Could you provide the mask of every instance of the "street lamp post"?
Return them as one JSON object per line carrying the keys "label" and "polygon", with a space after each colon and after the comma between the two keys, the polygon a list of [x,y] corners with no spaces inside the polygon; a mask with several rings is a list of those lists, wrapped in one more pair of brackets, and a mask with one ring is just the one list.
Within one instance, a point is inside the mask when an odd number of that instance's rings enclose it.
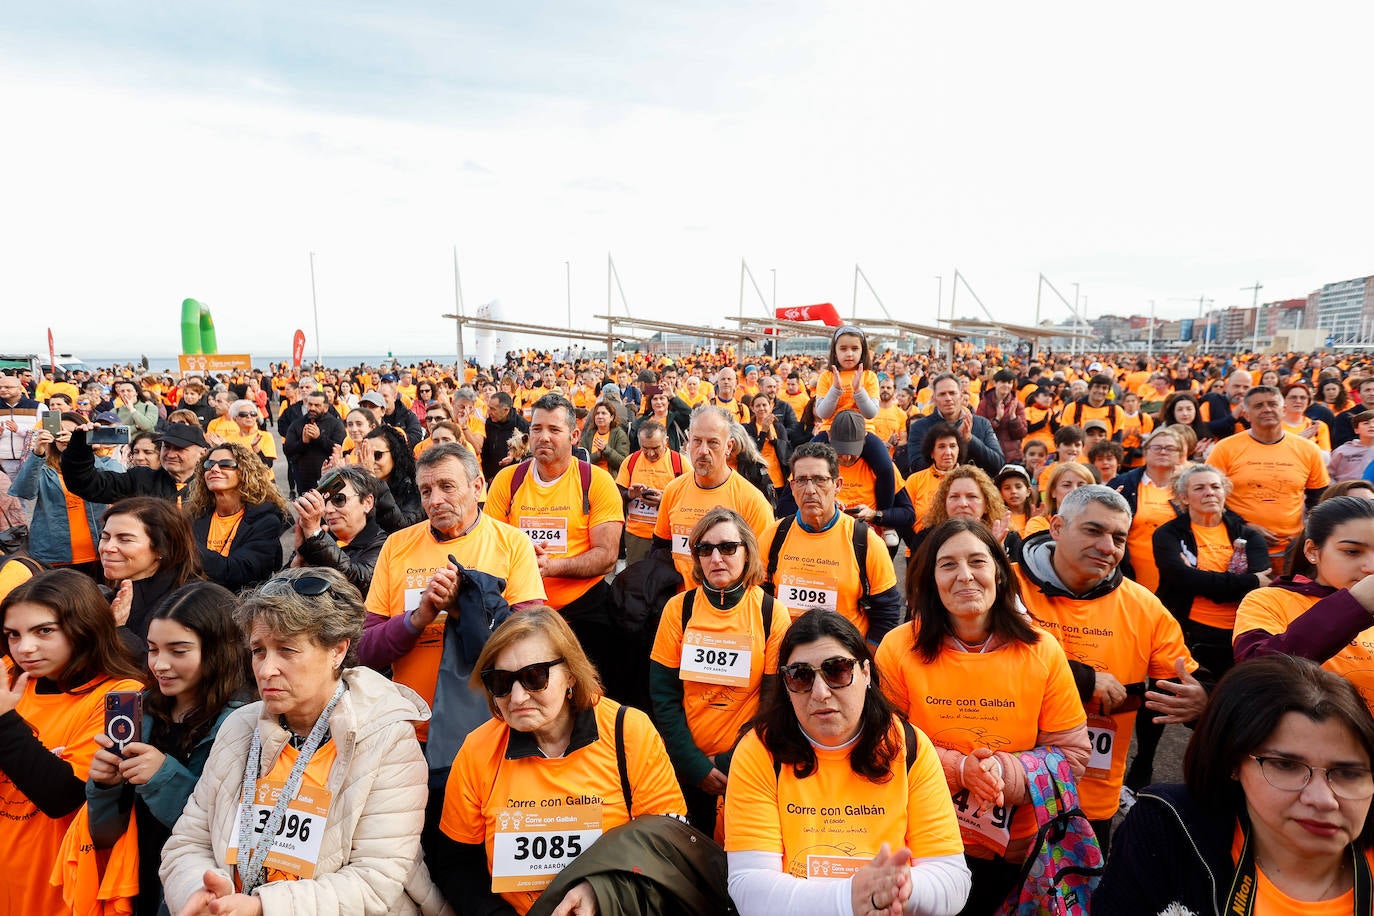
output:
{"label": "street lamp post", "polygon": [[[565,283],[567,310],[567,326],[570,331],[572,327],[571,283],[570,276],[570,261],[566,259],[563,262],[565,266]],[[567,341],[567,350],[570,354],[573,344],[571,338]]]}

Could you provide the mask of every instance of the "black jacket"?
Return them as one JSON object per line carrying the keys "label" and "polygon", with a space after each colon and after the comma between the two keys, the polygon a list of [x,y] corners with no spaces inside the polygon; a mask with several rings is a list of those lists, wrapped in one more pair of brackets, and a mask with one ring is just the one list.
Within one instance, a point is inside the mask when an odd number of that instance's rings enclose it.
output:
{"label": "black jacket", "polygon": [[[283,434],[283,450],[295,467],[298,492],[303,492],[315,488],[320,478],[324,462],[330,458],[335,446],[341,446],[346,436],[345,426],[333,412],[328,412],[315,419],[303,416]],[[303,440],[302,435],[305,426],[314,421],[319,430],[319,436],[309,441]]]}
{"label": "black jacket", "polygon": [[489,417],[485,420],[485,435],[480,458],[483,475],[487,481],[491,481],[503,466],[499,463],[509,455],[509,440],[516,430],[527,432],[530,425],[516,409],[510,408],[505,421],[496,421]]}
{"label": "black jacket", "polygon": [[424,437],[424,432],[416,415],[398,399],[392,411],[382,417],[382,422],[403,432],[410,447],[414,448]]}
{"label": "black jacket", "polygon": [[370,517],[364,527],[348,544],[341,548],[325,528],[321,528],[321,535],[304,540],[295,553],[308,565],[333,568],[342,574],[366,597],[379,556],[388,534]]}
{"label": "black jacket", "polygon": [[131,467],[122,472],[96,470],[95,455],[86,440],[85,430],[74,430],[66,450],[62,452],[60,460],[63,480],[69,491],[89,502],[110,504],[129,496],[142,495],[159,497],[175,501],[180,491],[174,477],[162,468]]}
{"label": "black jacket", "polygon": [[285,518],[274,503],[265,502],[244,507],[244,515],[232,540],[227,557],[206,549],[213,509],[192,520],[192,527],[200,553],[201,562],[207,578],[234,592],[261,584],[282,566],[283,553],[281,543],[281,535]]}
{"label": "black jacket", "polygon": [[[1201,597],[1220,603],[1237,603],[1248,593],[1259,587],[1259,580],[1255,573],[1238,574],[1202,571],[1189,564],[1182,555],[1184,547],[1196,558],[1197,545],[1188,515],[1184,514],[1156,529],[1153,536],[1155,562],[1160,574],[1160,584],[1156,596],[1181,623],[1188,620],[1194,598]],[[1264,538],[1233,511],[1225,510],[1223,517],[1228,539],[1247,538],[1247,560],[1251,570],[1266,571],[1271,567]]]}
{"label": "black jacket", "polygon": [[[1004,463],[1004,457],[996,433],[987,418],[975,414],[972,418],[970,436],[966,443],[967,462],[977,465],[993,478],[999,473]],[[946,421],[937,412],[914,420],[908,426],[907,465],[905,470],[908,475],[929,466],[930,461],[922,455],[922,444],[928,430],[936,424]]]}
{"label": "black jacket", "polygon": [[1152,785],[1139,793],[1138,800],[1115,833],[1106,868],[1092,899],[1092,912],[1116,916],[1155,916],[1166,913],[1190,913],[1196,916],[1221,916],[1235,870],[1231,857],[1231,846],[1237,818],[1201,806],[1183,785]]}

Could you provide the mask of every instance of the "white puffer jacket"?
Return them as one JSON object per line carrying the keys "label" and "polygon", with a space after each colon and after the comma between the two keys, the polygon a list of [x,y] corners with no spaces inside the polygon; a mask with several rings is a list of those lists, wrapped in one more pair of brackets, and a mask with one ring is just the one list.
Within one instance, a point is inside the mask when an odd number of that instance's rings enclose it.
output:
{"label": "white puffer jacket", "polygon": [[[370,669],[358,667],[343,672],[346,689],[329,722],[337,756],[326,787],[333,797],[314,879],[267,883],[256,890],[266,916],[328,916],[332,914],[440,914],[447,909],[424,864],[419,845],[427,798],[428,771],[413,725],[430,717],[427,705],[413,690],[393,683]],[[261,730],[261,775],[266,776],[290,735],[258,702],[232,713],[220,729],[200,779],[163,850],[160,872],[168,908],[176,914],[201,887],[207,870],[231,877],[226,852],[237,829],[244,767],[254,726]]]}

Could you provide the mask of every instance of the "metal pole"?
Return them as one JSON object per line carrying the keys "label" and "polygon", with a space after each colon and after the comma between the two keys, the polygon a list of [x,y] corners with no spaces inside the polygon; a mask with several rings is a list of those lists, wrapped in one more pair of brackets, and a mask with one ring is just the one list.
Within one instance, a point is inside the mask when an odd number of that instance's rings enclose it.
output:
{"label": "metal pole", "polygon": [[859,279],[859,273],[860,269],[858,263],[856,262],[854,270],[853,286],[852,301],[851,318],[856,320],[857,314],[857,295]]}
{"label": "metal pole", "polygon": [[777,273],[776,268],[770,268],[771,280],[772,280],[771,301],[771,307],[773,308],[776,318],[776,303],[777,281]]}
{"label": "metal pole", "polygon": [[[567,307],[567,327],[571,331],[573,327],[572,314],[571,292],[570,269],[570,261],[564,258],[565,270],[565,283]],[[572,346],[572,341],[570,337],[567,346],[570,354]]]}
{"label": "metal pole", "polygon": [[314,328],[317,354],[316,365],[322,365],[321,346],[319,332],[318,310],[316,292],[316,286],[314,260],[314,253],[312,250],[309,254],[311,278],[312,296],[312,307],[314,318]]}
{"label": "metal pole", "polygon": [[1253,292],[1252,307],[1255,313],[1255,321],[1252,339],[1252,345],[1251,350],[1252,354],[1257,352],[1258,339],[1260,320],[1260,310],[1258,304],[1258,293],[1262,286],[1257,280],[1256,283],[1250,288]]}
{"label": "metal pole", "polygon": [[[942,275],[934,275],[937,280],[937,299],[935,315],[935,323],[938,325],[942,302],[943,279]],[[937,345],[945,342],[937,339]]]}
{"label": "metal pole", "polygon": [[745,284],[745,276],[747,268],[745,258],[741,256],[738,305],[738,317],[742,320],[744,316],[744,308],[743,304]]}
{"label": "metal pole", "polygon": [[[1083,321],[1079,307],[1079,283],[1073,283],[1074,289],[1074,312],[1076,320],[1075,329],[1081,333],[1083,326]],[[1082,343],[1080,339],[1076,338],[1071,342],[1070,353],[1073,356],[1077,351],[1077,349]],[[1083,345],[1085,349],[1087,345]]]}
{"label": "metal pole", "polygon": [[1153,360],[1153,351],[1155,328],[1155,300],[1150,300],[1151,305],[1150,316],[1150,324],[1149,329],[1147,355],[1150,360]]}
{"label": "metal pole", "polygon": [[462,385],[465,360],[462,335],[463,329],[463,303],[458,258],[455,244],[453,251],[455,281],[456,333],[456,347],[458,363],[458,383]]}

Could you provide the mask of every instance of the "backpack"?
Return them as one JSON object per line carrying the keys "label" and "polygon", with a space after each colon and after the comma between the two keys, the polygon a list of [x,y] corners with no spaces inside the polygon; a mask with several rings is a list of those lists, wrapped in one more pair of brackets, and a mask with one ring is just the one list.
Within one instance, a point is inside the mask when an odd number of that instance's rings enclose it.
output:
{"label": "backpack", "polygon": [[[1121,411],[1119,405],[1109,402],[1104,405],[1110,408],[1109,413],[1110,421],[1113,428],[1119,431],[1120,427],[1119,415]],[[1071,406],[1074,411],[1074,421],[1072,425],[1082,427],[1081,416],[1084,404],[1082,400],[1075,400]],[[1068,408],[1064,412],[1065,417],[1068,412]]]}
{"label": "backpack", "polygon": [[1091,897],[1103,871],[1104,856],[1087,817],[1079,806],[1075,782],[1067,759],[1056,749],[1025,751],[1017,755],[1027,774],[1028,787],[1039,827],[1021,871],[1021,880],[997,911],[997,916],[1088,916]]}
{"label": "backpack", "polygon": [[647,557],[629,565],[610,582],[614,606],[611,616],[612,626],[621,633],[632,636],[648,635],[651,639],[656,633],[663,608],[668,600],[676,594],[684,582],[666,549],[652,550]]}
{"label": "backpack", "polygon": [[[761,612],[765,633],[765,646],[771,635],[771,629],[775,603],[773,596],[765,592],[762,605]],[[698,589],[694,588],[685,593],[681,616],[682,631],[685,631],[693,613],[694,601]]]}
{"label": "backpack", "polygon": [[[684,472],[684,466],[681,454],[675,450],[669,449],[670,459],[674,478],[681,476]],[[627,479],[632,479],[634,469],[641,454],[641,450],[637,450],[628,456],[627,461],[628,468],[627,473]]]}
{"label": "backpack", "polygon": [[[861,589],[858,606],[866,611],[869,605],[870,583],[866,567],[869,525],[861,519],[854,519],[852,546],[857,566]],[[776,585],[774,581],[781,551],[790,529],[796,520],[795,514],[781,520],[775,533],[770,547],[763,588],[771,594],[776,594]]]}
{"label": "backpack", "polygon": [[[584,515],[590,515],[590,501],[589,497],[592,478],[591,465],[580,457],[577,462],[582,492],[582,511]],[[528,475],[533,459],[527,459],[516,466],[511,481],[510,494],[512,501]]]}

